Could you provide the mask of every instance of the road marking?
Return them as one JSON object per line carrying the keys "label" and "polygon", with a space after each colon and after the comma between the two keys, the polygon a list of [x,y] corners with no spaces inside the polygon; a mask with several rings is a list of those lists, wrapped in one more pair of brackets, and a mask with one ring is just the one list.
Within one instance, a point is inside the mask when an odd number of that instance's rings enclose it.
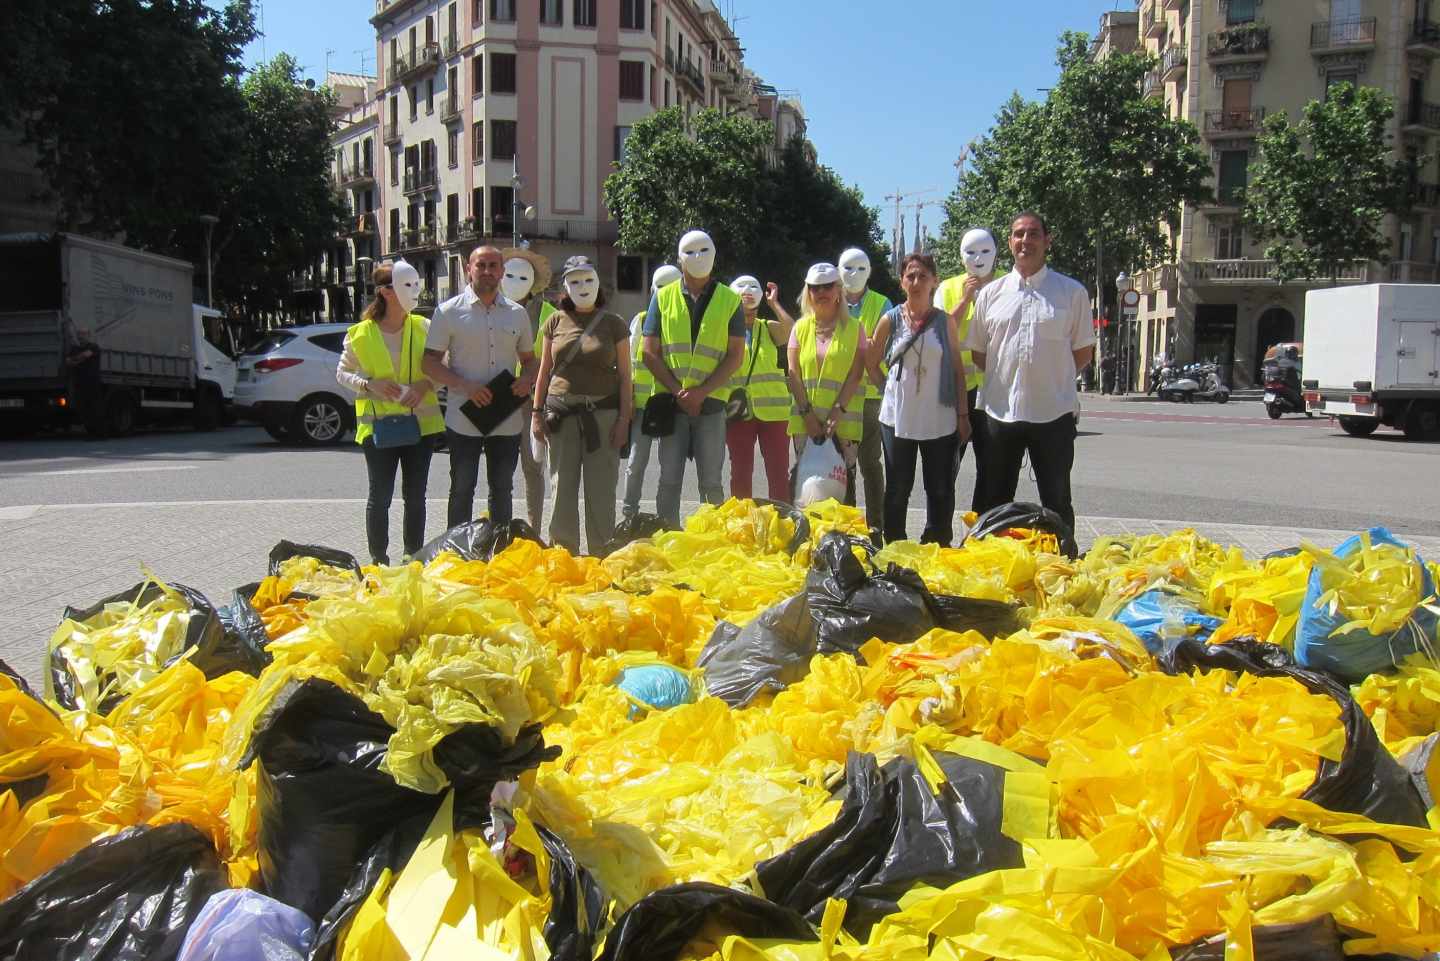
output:
{"label": "road marking", "polygon": [[195,465],[169,465],[165,466],[145,466],[77,469],[45,470],[17,473],[0,473],[0,477],[15,478],[64,476],[69,475],[86,475],[186,471],[200,469]]}
{"label": "road marking", "polygon": [[0,507],[0,521],[16,521],[29,519],[39,512],[41,508],[39,505],[18,505],[20,506]]}

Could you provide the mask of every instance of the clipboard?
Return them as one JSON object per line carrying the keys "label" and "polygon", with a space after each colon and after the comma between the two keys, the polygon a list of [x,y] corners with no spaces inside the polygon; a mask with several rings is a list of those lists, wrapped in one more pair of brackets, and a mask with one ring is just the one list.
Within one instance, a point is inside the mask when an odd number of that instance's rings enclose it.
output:
{"label": "clipboard", "polygon": [[516,396],[513,392],[513,387],[517,379],[512,371],[507,370],[501,372],[486,385],[492,394],[491,403],[482,407],[469,398],[459,407],[462,413],[482,435],[488,435],[515,412],[523,406],[527,398]]}

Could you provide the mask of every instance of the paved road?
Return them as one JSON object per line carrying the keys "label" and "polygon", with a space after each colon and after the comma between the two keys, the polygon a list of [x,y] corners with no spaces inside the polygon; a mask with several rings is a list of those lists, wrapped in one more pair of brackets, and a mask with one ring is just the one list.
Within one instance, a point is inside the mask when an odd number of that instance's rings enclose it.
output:
{"label": "paved road", "polygon": [[[136,582],[147,563],[157,574],[193,585],[219,603],[227,602],[229,588],[261,577],[268,548],[281,537],[363,551],[364,462],[353,445],[316,451],[278,445],[257,429],[240,427],[213,434],[156,432],[120,441],[92,442],[76,436],[0,444],[0,576],[8,588],[0,600],[0,657],[35,680],[44,643],[66,603],[87,604]],[[1440,553],[1440,445],[1417,445],[1385,430],[1370,439],[1351,439],[1325,421],[1294,417],[1271,422],[1258,404],[1192,406],[1086,398],[1074,477],[1081,544],[1102,533],[1170,529],[1187,525],[1256,553],[1295,543],[1300,535],[1332,544],[1345,532],[1382,522],[1432,553]],[[430,483],[430,532],[440,532],[449,465],[443,453],[434,460]],[[962,504],[968,500],[974,474],[967,457],[959,483]],[[912,529],[919,530],[923,497],[918,485],[912,503]],[[1018,496],[1035,499],[1034,485],[1026,477]],[[688,505],[698,501],[692,477],[684,494]],[[756,490],[765,488],[757,467]]]}

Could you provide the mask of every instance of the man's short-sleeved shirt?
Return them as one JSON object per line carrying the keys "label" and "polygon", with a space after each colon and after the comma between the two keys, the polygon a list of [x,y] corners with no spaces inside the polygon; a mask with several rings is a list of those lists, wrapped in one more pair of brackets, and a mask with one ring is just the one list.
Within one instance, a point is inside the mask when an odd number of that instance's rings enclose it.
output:
{"label": "man's short-sleeved shirt", "polygon": [[999,421],[1045,423],[1075,412],[1078,400],[1074,351],[1095,344],[1088,294],[1082,283],[1044,267],[1028,279],[1015,271],[987,285],[978,294],[965,348],[986,355],[985,382],[980,395],[985,412]]}
{"label": "man's short-sleeved shirt", "polygon": [[[503,372],[515,370],[521,354],[533,354],[533,334],[525,308],[498,293],[493,304],[487,306],[468,285],[463,292],[438,306],[431,319],[426,350],[449,352],[448,367],[469,381],[484,385]],[[446,428],[467,436],[482,436],[460,409],[463,400],[452,393],[446,409]],[[506,419],[491,435],[516,436],[523,430],[523,407]]]}

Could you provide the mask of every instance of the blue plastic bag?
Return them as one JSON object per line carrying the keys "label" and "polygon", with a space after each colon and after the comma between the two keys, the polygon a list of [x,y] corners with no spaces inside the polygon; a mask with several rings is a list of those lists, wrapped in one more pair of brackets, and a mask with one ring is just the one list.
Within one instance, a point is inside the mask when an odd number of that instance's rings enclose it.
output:
{"label": "blue plastic bag", "polygon": [[248,889],[232,889],[219,892],[208,900],[187,933],[177,961],[304,961],[314,937],[314,924],[304,912]]}
{"label": "blue plastic bag", "polygon": [[[1362,628],[1338,635],[1333,633],[1349,619],[1340,611],[1333,613],[1317,602],[1323,593],[1321,570],[1312,570],[1296,631],[1294,656],[1302,666],[1325,671],[1347,682],[1359,682],[1370,674],[1391,671],[1413,653],[1433,646],[1436,640],[1436,615],[1421,604],[1395,633],[1379,637]],[[1372,545],[1389,545],[1409,549],[1408,545],[1396,539],[1388,529],[1378,526],[1368,531]],[[1432,597],[1436,588],[1427,567],[1417,553],[1416,560],[1421,572],[1421,600]],[[1333,553],[1344,560],[1362,548],[1361,535],[1355,535],[1343,542]]]}
{"label": "blue plastic bag", "polygon": [[1145,645],[1152,654],[1162,654],[1186,637],[1192,637],[1201,643],[1206,642],[1214,631],[1222,625],[1223,620],[1199,613],[1195,606],[1178,596],[1159,589],[1153,589],[1138,596],[1120,611],[1114,620],[1130,629]]}
{"label": "blue plastic bag", "polygon": [[[684,672],[666,664],[651,664],[624,668],[616,683],[619,688],[636,701],[655,709],[665,710],[693,701],[694,693],[689,676]],[[639,713],[638,708],[632,708],[632,717]]]}

